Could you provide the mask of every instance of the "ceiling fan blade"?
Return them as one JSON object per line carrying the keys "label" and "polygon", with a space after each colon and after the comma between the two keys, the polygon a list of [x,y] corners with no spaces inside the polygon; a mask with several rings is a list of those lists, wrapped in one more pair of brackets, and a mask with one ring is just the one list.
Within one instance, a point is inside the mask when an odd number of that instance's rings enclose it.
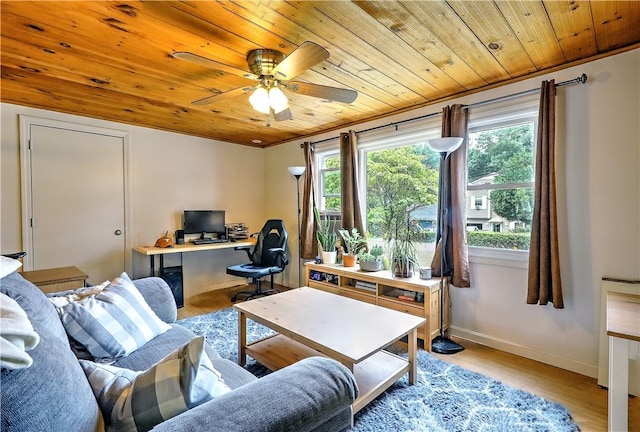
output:
{"label": "ceiling fan blade", "polygon": [[274,120],[277,121],[291,120],[293,118],[291,112],[289,108],[287,108],[282,111],[278,113],[274,113]]}
{"label": "ceiling fan blade", "polygon": [[179,51],[173,53],[172,57],[179,59],[184,60],[221,72],[218,76],[226,73],[243,77],[252,80],[256,81],[260,78],[250,72],[217,62],[196,54],[188,52]]}
{"label": "ceiling fan blade", "polygon": [[319,45],[309,41],[305,41],[274,68],[273,75],[276,79],[287,80],[293,78],[308,69],[329,58],[330,54],[327,50]]}
{"label": "ceiling fan blade", "polygon": [[241,95],[250,91],[256,87],[241,87],[224,92],[217,93],[211,96],[196,100],[190,103],[193,105],[200,106],[208,105],[214,103],[233,97]]}
{"label": "ceiling fan blade", "polygon": [[356,91],[349,89],[338,88],[309,83],[299,82],[289,82],[285,84],[287,89],[297,94],[346,103],[351,103],[355,101],[358,95]]}

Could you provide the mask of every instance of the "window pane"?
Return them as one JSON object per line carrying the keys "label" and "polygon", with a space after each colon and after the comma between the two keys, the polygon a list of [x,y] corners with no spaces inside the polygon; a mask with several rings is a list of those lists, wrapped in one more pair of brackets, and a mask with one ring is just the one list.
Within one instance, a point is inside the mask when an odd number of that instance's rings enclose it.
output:
{"label": "window pane", "polygon": [[422,266],[430,264],[434,248],[438,190],[439,154],[425,144],[368,151],[366,155],[367,184],[366,205],[367,230],[370,237],[370,244],[383,244],[409,223],[415,223],[422,229],[417,248],[420,254],[419,261]]}
{"label": "window pane", "polygon": [[[486,191],[488,198],[488,204],[486,209],[470,209],[467,213],[467,241],[469,246],[475,246],[522,250],[528,250],[530,237],[534,193],[533,188],[518,188],[514,189],[505,189]],[[473,191],[477,193],[482,191]]]}
{"label": "window pane", "polygon": [[[528,250],[529,246],[533,201],[533,189],[529,187],[508,188],[520,184],[531,184],[534,180],[534,121],[476,131],[469,135],[468,170],[468,178],[469,186],[474,186],[473,190],[467,191],[467,241],[469,246],[476,246],[506,249]],[[495,187],[495,185],[504,185],[505,189]],[[487,189],[480,186],[487,184]]]}
{"label": "window pane", "polygon": [[525,123],[511,126],[489,129],[469,134],[468,171],[468,185],[515,183],[520,182],[530,182],[534,180],[533,161],[534,145],[533,141],[534,133],[534,122]]}

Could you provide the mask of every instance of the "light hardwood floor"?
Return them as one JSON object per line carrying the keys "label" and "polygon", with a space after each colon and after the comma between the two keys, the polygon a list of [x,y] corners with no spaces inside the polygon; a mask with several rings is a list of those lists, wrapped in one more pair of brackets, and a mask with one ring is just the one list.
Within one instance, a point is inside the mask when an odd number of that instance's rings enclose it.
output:
{"label": "light hardwood floor", "polygon": [[[465,347],[465,351],[452,355],[433,354],[438,358],[496,379],[506,384],[538,395],[548,400],[559,403],[566,407],[583,432],[599,432],[607,430],[607,391],[598,386],[595,378],[592,378],[467,341],[460,341]],[[252,287],[243,286],[208,292],[186,299],[184,308],[179,309],[178,318],[184,318],[232,306],[230,299],[234,292],[242,290],[251,290]],[[629,431],[640,431],[640,397],[629,398]]]}

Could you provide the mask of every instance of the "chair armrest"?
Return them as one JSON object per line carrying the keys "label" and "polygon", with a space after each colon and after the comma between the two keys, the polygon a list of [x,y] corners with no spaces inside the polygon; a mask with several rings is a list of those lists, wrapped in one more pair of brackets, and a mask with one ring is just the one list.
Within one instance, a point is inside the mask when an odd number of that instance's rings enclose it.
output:
{"label": "chair armrest", "polygon": [[279,267],[283,267],[283,268],[289,263],[288,258],[284,249],[282,248],[271,248],[267,251],[276,255],[276,260],[280,260]]}
{"label": "chair armrest", "polygon": [[137,279],[132,281],[141,293],[151,308],[162,321],[169,323],[174,323],[177,318],[177,308],[173,294],[168,284],[162,279],[158,277],[146,277],[148,278]]}
{"label": "chair armrest", "polygon": [[313,357],[301,361],[238,388],[218,398],[198,406],[157,426],[154,431],[198,430],[217,431],[252,432],[259,431],[264,432],[287,431],[296,432],[349,430],[352,420],[351,407],[358,393],[357,385],[352,373],[340,363],[324,357]]}
{"label": "chair armrest", "polygon": [[237,246],[233,248],[235,249],[233,250],[240,251],[244,251],[246,252],[249,259],[250,261],[252,257],[251,256],[250,247],[248,246]]}

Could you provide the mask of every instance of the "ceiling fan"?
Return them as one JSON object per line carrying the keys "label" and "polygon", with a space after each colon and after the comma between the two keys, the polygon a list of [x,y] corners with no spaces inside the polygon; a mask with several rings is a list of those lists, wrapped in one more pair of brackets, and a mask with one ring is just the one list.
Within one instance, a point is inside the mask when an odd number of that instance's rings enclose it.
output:
{"label": "ceiling fan", "polygon": [[250,51],[247,56],[248,71],[220,63],[193,53],[181,51],[172,53],[173,57],[201,65],[216,71],[216,77],[225,74],[233,74],[255,82],[251,85],[241,87],[222,92],[218,91],[213,95],[193,101],[192,105],[206,105],[219,102],[228,98],[241,95],[253,91],[249,99],[254,109],[270,116],[273,112],[273,118],[277,121],[292,119],[287,97],[283,90],[297,94],[346,103],[353,103],[359,94],[353,90],[295,81],[288,81],[308,69],[329,58],[330,54],[327,50],[315,43],[306,40],[288,56],[276,50],[268,49],[258,49]]}

